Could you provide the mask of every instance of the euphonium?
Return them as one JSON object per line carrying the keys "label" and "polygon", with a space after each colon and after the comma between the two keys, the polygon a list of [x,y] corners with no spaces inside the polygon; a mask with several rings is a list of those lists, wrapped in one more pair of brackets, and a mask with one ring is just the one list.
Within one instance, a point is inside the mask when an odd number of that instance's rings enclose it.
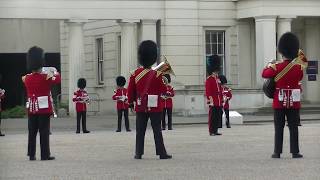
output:
{"label": "euphonium", "polygon": [[157,65],[156,67],[152,68],[153,70],[160,71],[164,74],[171,74],[175,76],[175,74],[171,67],[171,66],[168,61],[166,57],[166,56],[163,55],[164,61]]}

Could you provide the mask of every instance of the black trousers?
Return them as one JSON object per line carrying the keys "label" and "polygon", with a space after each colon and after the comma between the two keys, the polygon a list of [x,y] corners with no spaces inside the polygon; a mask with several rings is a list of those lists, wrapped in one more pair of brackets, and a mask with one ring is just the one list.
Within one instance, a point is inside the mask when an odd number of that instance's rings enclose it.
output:
{"label": "black trousers", "polygon": [[117,111],[118,117],[118,130],[122,131],[121,130],[122,120],[122,114],[124,115],[125,123],[126,130],[129,130],[130,129],[129,125],[128,110],[129,109],[120,109]]}
{"label": "black trousers", "polygon": [[162,121],[161,125],[162,123],[162,128],[165,129],[166,127],[166,123],[165,118],[167,113],[168,121],[168,129],[172,129],[172,108],[164,108],[163,111]]}
{"label": "black trousers", "polygon": [[226,125],[229,126],[230,126],[229,112],[229,109],[224,109],[224,111],[226,119]]}
{"label": "black trousers", "polygon": [[87,131],[86,124],[86,111],[81,111],[83,112],[77,112],[77,132],[80,132],[80,122],[82,118],[82,129],[83,131]]}
{"label": "black trousers", "polygon": [[212,106],[211,121],[213,132],[213,133],[217,133],[218,132],[218,128],[222,128],[222,113],[223,115],[222,107],[214,106],[213,108]]}
{"label": "black trousers", "polygon": [[153,131],[155,144],[156,152],[157,155],[163,155],[167,154],[164,144],[161,129],[161,118],[162,112],[147,113],[141,112],[137,112],[136,115],[136,155],[143,155],[144,153],[144,142],[148,119],[150,118]]}
{"label": "black trousers", "polygon": [[299,153],[298,126],[299,115],[299,111],[296,109],[275,109],[274,112],[274,119],[275,137],[274,152],[277,153],[282,153],[283,145],[283,130],[285,126],[285,117],[287,117],[288,124],[290,136],[290,152],[293,153]]}
{"label": "black trousers", "polygon": [[29,129],[28,138],[28,156],[33,157],[35,157],[36,153],[36,141],[37,133],[39,130],[40,136],[40,141],[41,155],[41,159],[46,159],[50,156],[49,137],[49,129],[50,115],[29,115],[28,120],[28,131]]}

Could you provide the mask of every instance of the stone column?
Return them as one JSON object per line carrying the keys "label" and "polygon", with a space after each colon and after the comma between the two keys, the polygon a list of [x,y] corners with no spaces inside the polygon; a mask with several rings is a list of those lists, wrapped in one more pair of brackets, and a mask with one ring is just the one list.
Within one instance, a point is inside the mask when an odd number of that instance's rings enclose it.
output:
{"label": "stone column", "polygon": [[121,25],[121,75],[127,78],[129,78],[130,74],[130,72],[137,68],[138,64],[137,59],[137,24],[138,20],[122,20],[117,22]]}
{"label": "stone column", "polygon": [[276,17],[274,16],[262,16],[258,17],[255,17],[256,42],[256,86],[261,89],[263,82],[263,80],[261,76],[262,71],[266,64],[270,61],[276,59],[276,26],[275,21],[276,23]]}
{"label": "stone column", "polygon": [[140,31],[141,29],[140,36],[140,42],[146,40],[151,40],[155,42],[156,42],[156,37],[157,33],[156,24],[157,20],[149,19],[145,19],[141,20],[141,27]]}
{"label": "stone column", "polygon": [[[278,42],[280,38],[284,33],[288,32],[291,32],[291,23],[293,18],[296,18],[294,17],[290,17],[280,16],[279,18],[278,16],[277,23],[277,40]],[[282,59],[281,55],[278,52],[277,55],[277,59]]]}
{"label": "stone column", "polygon": [[[305,24],[305,53],[309,61],[318,61],[318,67],[319,65],[320,54],[319,49],[320,45],[319,38],[320,40],[319,23],[320,23],[318,19],[306,19]],[[307,75],[305,72],[304,76],[306,76],[306,87],[302,92],[304,95],[304,99],[312,103],[316,103],[320,102],[320,92],[319,94],[320,84],[319,75],[316,75],[317,81],[308,81]]]}
{"label": "stone column", "polygon": [[84,49],[83,30],[83,26],[86,21],[82,20],[69,20],[68,22],[67,20],[68,30],[69,30],[68,37],[69,42],[68,45],[68,55],[69,63],[68,61],[69,69],[69,101],[69,112],[71,116],[75,116],[75,109],[74,104],[72,100],[72,97],[74,92],[77,88],[77,81],[80,77],[84,77],[85,58]]}

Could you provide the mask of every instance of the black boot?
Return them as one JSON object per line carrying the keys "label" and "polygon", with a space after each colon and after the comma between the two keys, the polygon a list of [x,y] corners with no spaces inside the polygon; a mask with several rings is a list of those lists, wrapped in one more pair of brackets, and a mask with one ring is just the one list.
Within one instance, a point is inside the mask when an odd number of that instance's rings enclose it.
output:
{"label": "black boot", "polygon": [[273,153],[271,157],[272,158],[280,158],[280,153]]}
{"label": "black boot", "polygon": [[303,158],[303,155],[299,153],[292,153],[292,158]]}
{"label": "black boot", "polygon": [[172,155],[166,154],[164,155],[160,155],[160,159],[172,159]]}

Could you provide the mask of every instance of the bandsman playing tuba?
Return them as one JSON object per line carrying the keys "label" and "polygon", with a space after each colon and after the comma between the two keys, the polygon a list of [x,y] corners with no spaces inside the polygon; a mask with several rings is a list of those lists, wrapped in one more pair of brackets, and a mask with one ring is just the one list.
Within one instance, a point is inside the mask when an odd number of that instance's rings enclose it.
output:
{"label": "bandsman playing tuba", "polygon": [[282,55],[283,61],[276,63],[270,63],[263,69],[262,76],[264,78],[274,78],[275,84],[275,90],[273,96],[274,121],[275,135],[274,152],[271,157],[274,158],[279,158],[282,152],[283,144],[283,131],[285,124],[285,119],[287,118],[290,135],[290,151],[292,154],[292,158],[300,158],[304,157],[299,153],[298,128],[298,122],[300,118],[299,110],[301,106],[300,102],[301,100],[301,87],[300,82],[303,77],[303,70],[306,66],[306,61],[305,57],[302,52],[303,51],[299,52],[299,41],[297,37],[292,32],[287,32],[280,37],[278,44],[278,52]]}

